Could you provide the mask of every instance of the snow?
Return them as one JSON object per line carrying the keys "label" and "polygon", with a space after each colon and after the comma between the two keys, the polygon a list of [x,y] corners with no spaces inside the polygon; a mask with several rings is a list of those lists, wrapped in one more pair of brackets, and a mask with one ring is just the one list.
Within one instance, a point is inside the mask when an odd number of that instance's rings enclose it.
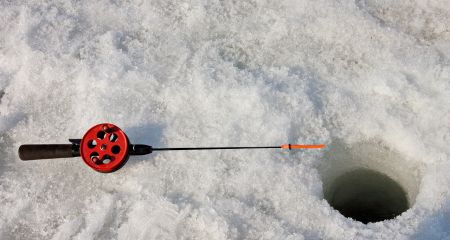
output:
{"label": "snow", "polygon": [[[6,1],[0,2],[0,239],[450,239],[450,151],[448,145],[450,137],[450,8],[446,1],[283,1],[162,1],[68,1]],[[67,139],[81,137],[90,126],[103,122],[113,122],[126,131],[133,142],[152,145],[156,147],[252,145],[277,145],[285,143],[326,143],[328,149],[302,151],[256,150],[193,152],[165,152],[132,158],[123,169],[111,174],[100,174],[87,167],[80,158],[22,162],[17,155],[18,146],[28,143],[67,143]],[[405,188],[412,207],[394,219],[365,225],[341,215],[324,200],[323,189],[329,180],[347,170],[362,165],[388,174]]]}

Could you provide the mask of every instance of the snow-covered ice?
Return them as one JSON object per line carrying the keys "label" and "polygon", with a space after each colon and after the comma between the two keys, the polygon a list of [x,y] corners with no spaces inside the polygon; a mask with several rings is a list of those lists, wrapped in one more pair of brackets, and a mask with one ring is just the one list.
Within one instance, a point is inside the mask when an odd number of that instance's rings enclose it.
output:
{"label": "snow-covered ice", "polygon": [[[397,1],[371,0],[343,1],[265,1],[249,0],[229,1],[175,0],[25,1],[1,0],[0,8],[0,239],[450,239],[450,4],[446,1]],[[326,143],[328,149],[290,152],[275,150],[257,150],[155,153],[131,159],[123,169],[111,174],[100,174],[87,167],[80,158],[21,162],[17,155],[18,146],[27,143],[67,143],[67,139],[81,137],[90,126],[102,122],[113,122],[126,131],[133,142],[160,147],[250,145],[276,145],[284,143]],[[348,169],[361,166],[372,168],[390,176],[405,188],[412,207],[394,219],[366,225],[343,216],[324,200],[323,190],[330,180]]]}

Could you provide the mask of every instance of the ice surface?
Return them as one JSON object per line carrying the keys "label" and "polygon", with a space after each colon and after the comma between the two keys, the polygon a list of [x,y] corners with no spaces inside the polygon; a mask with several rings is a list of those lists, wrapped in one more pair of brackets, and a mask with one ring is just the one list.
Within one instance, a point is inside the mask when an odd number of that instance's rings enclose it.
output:
{"label": "ice surface", "polygon": [[[2,0],[0,4],[0,88],[3,93],[0,104],[0,239],[450,239],[450,5],[445,1],[291,1],[132,1],[16,1]],[[68,159],[22,162],[17,157],[18,145],[28,143],[66,143],[68,138],[81,137],[90,126],[102,122],[113,122],[126,130],[133,142],[161,147],[304,143],[342,144],[345,149],[354,149],[361,143],[372,144],[380,156],[394,156],[392,165],[376,165],[381,170],[398,176],[414,203],[410,209],[395,219],[366,225],[343,217],[323,199],[323,181],[328,177],[320,167],[333,162],[332,151],[302,151],[287,153],[277,150],[262,150],[158,153],[131,159],[123,169],[111,174],[99,174],[86,167],[81,159]]]}

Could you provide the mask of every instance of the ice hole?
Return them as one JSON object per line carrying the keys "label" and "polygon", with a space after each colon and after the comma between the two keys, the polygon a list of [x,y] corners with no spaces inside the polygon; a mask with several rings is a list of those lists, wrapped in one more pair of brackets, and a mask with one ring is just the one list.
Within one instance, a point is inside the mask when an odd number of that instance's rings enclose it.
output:
{"label": "ice hole", "polygon": [[340,212],[343,216],[348,217],[363,223],[376,222],[395,218],[410,208],[414,203],[418,191],[420,178],[419,166],[413,160],[407,160],[397,153],[391,150],[378,141],[371,142],[363,142],[347,145],[341,142],[338,142],[331,145],[319,167],[319,171],[322,177],[324,197],[333,208]]}
{"label": "ice hole", "polygon": [[381,221],[394,218],[408,209],[409,205],[406,192],[399,184],[386,175],[379,172],[368,169],[358,169],[345,173],[337,178],[324,193],[326,199],[333,208],[337,210],[343,215],[364,223]]}

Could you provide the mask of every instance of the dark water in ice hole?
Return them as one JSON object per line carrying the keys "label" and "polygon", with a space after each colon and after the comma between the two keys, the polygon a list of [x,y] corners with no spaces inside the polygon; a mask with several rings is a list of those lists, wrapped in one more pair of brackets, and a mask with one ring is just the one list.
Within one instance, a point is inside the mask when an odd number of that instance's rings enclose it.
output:
{"label": "dark water in ice hole", "polygon": [[409,208],[409,205],[406,193],[400,185],[389,177],[379,172],[368,169],[358,169],[346,173],[337,178],[324,192],[325,198],[333,208],[337,210],[343,215],[363,223],[376,222],[394,218]]}

